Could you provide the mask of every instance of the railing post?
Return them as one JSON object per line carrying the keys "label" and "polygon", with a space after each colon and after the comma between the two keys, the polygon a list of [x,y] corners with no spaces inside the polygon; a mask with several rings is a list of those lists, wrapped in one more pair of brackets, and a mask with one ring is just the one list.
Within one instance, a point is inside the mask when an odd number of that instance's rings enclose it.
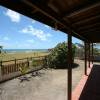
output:
{"label": "railing post", "polygon": [[69,32],[68,37],[68,100],[71,100],[72,98],[72,39],[71,32]]}
{"label": "railing post", "polygon": [[15,67],[14,71],[17,71],[16,66],[16,58],[15,60]]}
{"label": "railing post", "polygon": [[27,58],[28,68],[29,66],[29,58]]}
{"label": "railing post", "polygon": [[0,82],[2,79],[2,61],[0,61]]}

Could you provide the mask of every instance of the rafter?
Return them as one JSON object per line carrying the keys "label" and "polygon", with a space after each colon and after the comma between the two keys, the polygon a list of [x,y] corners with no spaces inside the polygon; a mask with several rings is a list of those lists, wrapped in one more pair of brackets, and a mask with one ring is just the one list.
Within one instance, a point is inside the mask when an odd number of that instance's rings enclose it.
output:
{"label": "rafter", "polygon": [[33,14],[37,12],[39,10],[35,9],[32,11]]}
{"label": "rafter", "polygon": [[96,27],[96,28],[100,26],[100,23],[98,23],[100,22],[88,25],[82,27],[78,27],[78,31],[82,31],[94,28]]}
{"label": "rafter", "polygon": [[48,3],[48,6],[53,10],[58,13],[59,11],[52,3]]}
{"label": "rafter", "polygon": [[[75,31],[68,26],[64,24],[59,20],[61,19],[56,18],[48,13],[44,10],[40,9],[39,7],[27,0],[22,0],[23,3],[27,4],[27,5],[36,9],[42,13],[50,18],[56,22],[60,24],[67,29],[72,31],[73,32]],[[73,34],[75,34],[81,38],[81,39],[86,40],[85,38],[76,33]]]}
{"label": "rafter", "polygon": [[89,25],[95,23],[96,23],[100,21],[100,15],[96,15],[98,16],[94,16],[90,18],[88,18],[84,20],[79,21],[73,24],[72,26],[76,26],[81,27],[79,26],[83,27],[85,24],[85,26],[89,24]]}
{"label": "rafter", "polygon": [[92,4],[87,7],[82,8],[75,11],[69,12],[71,13],[64,14],[63,13],[62,18],[69,17],[71,17],[79,14],[89,10],[92,9],[94,9],[96,7],[100,7],[100,2],[99,2],[95,4]]}
{"label": "rafter", "polygon": [[100,27],[96,28],[94,28],[86,30],[80,31],[81,34],[92,33],[100,32]]}

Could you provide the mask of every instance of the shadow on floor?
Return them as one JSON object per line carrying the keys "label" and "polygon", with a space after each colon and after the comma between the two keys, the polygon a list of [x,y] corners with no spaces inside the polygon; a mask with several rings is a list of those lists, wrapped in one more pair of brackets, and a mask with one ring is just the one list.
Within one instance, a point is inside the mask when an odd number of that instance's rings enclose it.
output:
{"label": "shadow on floor", "polygon": [[30,78],[34,77],[38,77],[36,76],[41,77],[45,74],[45,73],[37,71],[32,71],[34,72],[30,73],[30,76],[27,76],[26,74],[19,77],[17,78],[21,81],[19,82],[30,81]]}
{"label": "shadow on floor", "polygon": [[[53,69],[68,69],[68,67],[65,67],[68,66],[69,65],[67,65],[66,66],[62,66],[56,67]],[[79,64],[75,63],[74,62],[71,68],[73,69],[79,67]]]}
{"label": "shadow on floor", "polygon": [[79,100],[100,100],[100,65],[94,65],[88,78],[86,83],[80,96]]}

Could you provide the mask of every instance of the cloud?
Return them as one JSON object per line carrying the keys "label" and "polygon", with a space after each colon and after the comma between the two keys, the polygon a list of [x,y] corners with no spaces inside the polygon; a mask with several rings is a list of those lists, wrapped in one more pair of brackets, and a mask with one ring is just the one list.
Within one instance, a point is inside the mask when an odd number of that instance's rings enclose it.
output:
{"label": "cloud", "polygon": [[5,13],[5,15],[9,17],[10,18],[12,22],[18,22],[16,23],[20,22],[21,16],[20,18],[20,14],[14,11],[8,9]]}
{"label": "cloud", "polygon": [[46,25],[43,26],[47,28],[50,29],[50,26]]}
{"label": "cloud", "polygon": [[4,38],[2,39],[6,41],[10,39],[8,37],[4,37]]}
{"label": "cloud", "polygon": [[43,30],[34,28],[31,26],[29,26],[25,28],[20,31],[21,32],[25,34],[29,34],[35,36],[41,40],[44,41],[46,41],[48,38],[49,37],[52,35],[49,33],[45,33]]}
{"label": "cloud", "polygon": [[33,25],[36,21],[34,20],[32,20]]}

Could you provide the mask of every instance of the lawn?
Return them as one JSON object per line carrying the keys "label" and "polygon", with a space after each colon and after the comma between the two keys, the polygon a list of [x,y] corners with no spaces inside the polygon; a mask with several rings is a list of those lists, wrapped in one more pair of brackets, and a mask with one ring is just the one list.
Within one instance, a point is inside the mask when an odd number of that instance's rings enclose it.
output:
{"label": "lawn", "polygon": [[48,55],[48,52],[21,52],[19,53],[4,53],[0,54],[0,62],[1,60],[4,61],[12,60],[16,59],[20,59],[32,57],[44,56]]}

